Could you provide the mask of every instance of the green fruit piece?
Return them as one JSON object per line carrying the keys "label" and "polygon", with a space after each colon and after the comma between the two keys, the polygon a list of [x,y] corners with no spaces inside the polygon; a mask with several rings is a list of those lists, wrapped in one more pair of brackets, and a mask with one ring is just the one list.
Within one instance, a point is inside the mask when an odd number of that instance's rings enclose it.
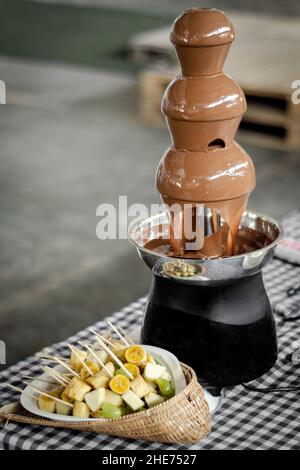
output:
{"label": "green fruit piece", "polygon": [[131,379],[131,378],[128,372],[125,372],[125,370],[120,368],[116,370],[114,374],[116,377],[116,375],[120,375],[120,374],[125,376],[126,378]]}
{"label": "green fruit piece", "polygon": [[118,418],[121,416],[121,412],[120,408],[108,402],[103,402],[101,408],[101,413],[103,418],[111,419]]}
{"label": "green fruit piece", "polygon": [[119,408],[121,412],[121,416],[123,416],[127,415],[131,413],[130,409],[126,406],[125,405],[121,405]]}
{"label": "green fruit piece", "polygon": [[160,378],[161,379],[157,379],[156,383],[158,384],[159,389],[161,393],[164,397],[169,398],[173,397],[175,395],[175,391],[173,386],[171,382],[167,380]]}

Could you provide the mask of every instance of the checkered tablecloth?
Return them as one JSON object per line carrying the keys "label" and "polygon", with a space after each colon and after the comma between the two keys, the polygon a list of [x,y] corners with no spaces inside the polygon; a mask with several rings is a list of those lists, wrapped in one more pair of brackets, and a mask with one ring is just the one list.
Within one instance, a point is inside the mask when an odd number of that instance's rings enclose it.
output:
{"label": "checkered tablecloth", "polygon": [[[220,410],[213,416],[213,429],[209,436],[197,444],[189,446],[157,444],[83,432],[56,429],[10,423],[0,429],[0,449],[68,450],[72,449],[83,450],[95,449],[100,450],[197,450],[248,449],[255,450],[266,449],[287,450],[300,448],[300,392],[294,391],[263,394],[247,391],[242,385],[225,390],[225,398]],[[300,267],[275,258],[264,270],[264,279],[269,296],[274,309],[278,328],[279,356],[276,366],[261,378],[251,385],[258,387],[278,386],[283,387],[300,385],[300,364],[293,364],[291,360],[292,353],[300,347],[300,293],[287,300],[287,289],[300,283]],[[19,396],[7,387],[6,383],[21,386],[16,378],[21,370],[25,375],[36,375],[39,371],[39,361],[34,356],[0,373],[0,406],[15,401]],[[146,300],[142,298],[109,318],[117,322],[125,329],[130,331],[140,324]],[[288,236],[292,235],[300,240],[300,212],[295,212],[285,220],[285,228]],[[62,354],[68,343],[90,338],[90,333],[86,329],[65,342],[54,345],[48,348],[49,353]],[[98,322],[95,327],[105,330],[105,322]],[[284,306],[290,307],[289,302],[293,302],[293,309],[287,308],[288,315],[284,313]]]}

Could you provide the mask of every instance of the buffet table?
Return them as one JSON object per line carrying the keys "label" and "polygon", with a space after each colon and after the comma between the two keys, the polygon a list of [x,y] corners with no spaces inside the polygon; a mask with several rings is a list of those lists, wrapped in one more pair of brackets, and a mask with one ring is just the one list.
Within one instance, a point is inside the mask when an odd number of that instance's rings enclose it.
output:
{"label": "buffet table", "polygon": [[[300,291],[300,266],[276,258],[264,269],[264,280],[275,314],[277,325],[279,348],[279,356],[276,366],[261,378],[251,383],[250,389],[242,385],[224,390],[224,402],[213,418],[213,429],[209,436],[199,443],[190,446],[150,443],[84,432],[18,424],[10,422],[0,426],[0,450],[107,450],[154,450],[158,451],[215,450],[229,449],[236,450],[250,449],[255,450],[288,450],[300,448]],[[35,357],[31,357],[0,373],[0,406],[16,401],[19,395],[7,387],[7,383],[17,386],[21,386],[16,377],[21,369],[23,374],[32,376],[39,373],[40,361]],[[129,332],[141,324],[146,298],[142,298],[108,318],[116,322]],[[87,329],[61,343],[53,345],[44,351],[50,354],[62,354],[67,348],[67,344],[88,339],[91,334]],[[295,212],[284,221],[286,235],[300,240],[300,212]],[[94,325],[97,329],[105,331],[107,325],[103,321]],[[279,388],[291,387],[290,391],[273,389]],[[291,296],[290,288],[294,289]]]}

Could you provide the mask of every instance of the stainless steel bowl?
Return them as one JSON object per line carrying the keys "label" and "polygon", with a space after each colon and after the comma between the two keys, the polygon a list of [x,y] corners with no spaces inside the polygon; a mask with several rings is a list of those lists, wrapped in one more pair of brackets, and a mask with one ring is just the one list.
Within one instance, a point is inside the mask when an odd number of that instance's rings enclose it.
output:
{"label": "stainless steel bowl", "polygon": [[150,240],[157,238],[163,238],[168,239],[169,235],[169,230],[168,217],[166,213],[161,213],[146,219],[131,228],[128,235],[129,240],[136,248],[141,258],[150,269],[162,276],[167,276],[166,269],[163,269],[165,263],[184,264],[196,266],[198,274],[190,277],[182,277],[174,276],[175,282],[189,282],[202,284],[211,281],[221,281],[243,277],[260,271],[263,267],[273,255],[276,246],[283,237],[283,228],[278,222],[267,216],[250,211],[246,211],[243,215],[240,225],[240,229],[248,229],[255,230],[265,241],[265,246],[256,250],[234,256],[228,257],[205,259],[192,258],[186,259],[180,259],[145,248],[145,244]]}

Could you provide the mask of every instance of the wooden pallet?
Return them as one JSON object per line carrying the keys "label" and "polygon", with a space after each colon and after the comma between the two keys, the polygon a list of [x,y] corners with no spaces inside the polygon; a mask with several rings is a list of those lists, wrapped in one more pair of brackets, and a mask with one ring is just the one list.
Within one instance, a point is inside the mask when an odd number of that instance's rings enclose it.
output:
{"label": "wooden pallet", "polygon": [[[240,127],[239,138],[244,141],[255,145],[286,150],[300,148],[300,104],[293,104],[291,98],[293,92],[292,85],[293,81],[299,79],[300,31],[298,20],[280,20],[269,17],[235,14],[230,16],[236,26],[237,38],[226,63],[225,69],[242,87],[246,96],[248,107]],[[180,71],[173,66],[174,61],[170,60],[169,65],[165,70],[147,69],[140,75],[140,114],[144,122],[153,125],[161,126],[164,122],[160,110],[162,95],[169,81]],[[141,35],[136,43],[136,47],[143,55],[150,47],[166,59],[172,50],[168,38],[167,29],[153,32],[153,41],[150,33],[142,40]],[[257,31],[257,37],[253,39],[253,30]]]}

